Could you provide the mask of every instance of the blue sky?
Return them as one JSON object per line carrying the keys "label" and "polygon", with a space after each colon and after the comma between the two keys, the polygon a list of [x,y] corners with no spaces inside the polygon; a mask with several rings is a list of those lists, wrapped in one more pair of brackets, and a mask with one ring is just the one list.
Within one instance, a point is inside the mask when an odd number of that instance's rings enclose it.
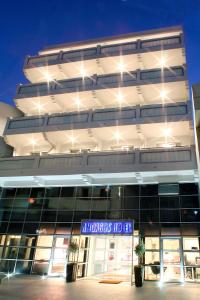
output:
{"label": "blue sky", "polygon": [[0,18],[0,33],[1,37],[0,50],[0,100],[11,104],[15,93],[17,84],[27,82],[22,72],[24,60],[26,55],[36,55],[38,51],[46,46],[55,44],[127,33],[137,31],[176,25],[183,25],[185,32],[186,51],[188,62],[189,80],[191,84],[200,81],[200,0],[110,0],[47,0],[36,0],[16,1],[8,0],[6,1],[1,1]]}

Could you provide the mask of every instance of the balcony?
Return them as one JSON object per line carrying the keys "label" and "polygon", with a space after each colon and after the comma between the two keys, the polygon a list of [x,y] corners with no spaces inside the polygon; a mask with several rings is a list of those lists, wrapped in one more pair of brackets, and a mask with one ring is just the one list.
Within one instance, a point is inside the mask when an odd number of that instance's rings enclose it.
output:
{"label": "balcony", "polygon": [[122,71],[122,66],[128,73],[132,70],[141,68],[144,69],[151,69],[160,67],[164,62],[168,68],[169,67],[185,64],[185,56],[182,50],[183,46],[182,38],[181,34],[176,36],[157,38],[158,39],[138,40],[136,41],[104,46],[99,45],[80,50],[62,51],[56,53],[31,57],[27,57],[24,67],[25,76],[33,83],[42,82],[47,80],[47,76],[55,80],[61,80],[67,78],[74,78],[82,76],[83,69],[87,76],[91,76],[94,74],[105,74]]}
{"label": "balcony", "polygon": [[75,185],[122,184],[161,182],[190,181],[195,179],[196,165],[195,149],[192,145],[191,147],[178,147],[171,149],[137,149],[130,151],[81,153],[77,154],[21,157],[14,157],[7,159],[0,159],[0,185],[5,187],[8,186],[38,186]]}
{"label": "balcony", "polygon": [[188,100],[187,78],[185,69],[181,66],[177,66],[169,69],[156,69],[143,71],[139,70],[127,73],[118,73],[106,75],[94,75],[91,77],[79,78],[47,83],[21,85],[18,87],[15,99],[16,104],[25,114],[30,115],[49,113],[49,114],[66,111],[80,111],[90,109],[95,109],[115,107],[133,106],[142,103],[146,104],[163,103],[167,103]]}
{"label": "balcony", "polygon": [[190,104],[184,102],[175,104],[173,103],[165,105],[156,105],[140,106],[112,109],[94,110],[64,114],[48,115],[29,117],[25,117],[10,119],[8,121],[4,132],[4,136],[11,135],[29,133],[44,132],[66,130],[104,127],[111,126],[115,126],[117,121],[118,126],[132,124],[144,124],[172,122],[187,121],[191,120]]}

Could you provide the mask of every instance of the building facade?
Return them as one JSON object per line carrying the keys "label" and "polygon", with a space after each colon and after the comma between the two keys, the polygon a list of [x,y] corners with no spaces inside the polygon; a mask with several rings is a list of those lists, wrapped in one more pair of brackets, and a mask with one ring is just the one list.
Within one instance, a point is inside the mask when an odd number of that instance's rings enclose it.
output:
{"label": "building facade", "polygon": [[[198,174],[193,123],[193,107],[189,92],[183,34],[181,27],[174,27],[102,39],[61,45],[45,49],[34,57],[27,57],[24,67],[24,74],[31,83],[18,86],[15,99],[16,106],[25,115],[8,119],[4,132],[4,140],[13,150],[13,155],[8,154],[0,159],[1,209],[1,225],[0,272],[36,274],[65,275],[65,270],[67,250],[70,239],[76,240],[79,245],[78,257],[78,277],[115,277],[129,280],[133,266],[137,261],[133,249],[140,238],[144,240],[146,249],[144,260],[145,266],[145,279],[150,280],[173,281],[200,281],[200,213],[198,183]],[[111,221],[134,220],[134,231],[132,235],[83,235],[80,229],[82,220]]]}

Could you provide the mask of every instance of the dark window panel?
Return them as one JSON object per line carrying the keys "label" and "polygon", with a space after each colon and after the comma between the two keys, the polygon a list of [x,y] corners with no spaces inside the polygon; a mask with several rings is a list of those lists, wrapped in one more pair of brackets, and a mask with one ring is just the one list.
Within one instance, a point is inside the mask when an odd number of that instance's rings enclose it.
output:
{"label": "dark window panel", "polygon": [[181,212],[181,218],[182,222],[200,222],[200,209],[182,209]]}
{"label": "dark window panel", "polygon": [[25,199],[29,197],[30,195],[30,188],[17,188],[16,193],[16,198],[25,198]]}
{"label": "dark window panel", "polygon": [[93,219],[101,219],[99,220],[104,219],[106,218],[106,211],[91,211],[91,215],[90,218]]}
{"label": "dark window panel", "polygon": [[110,219],[122,219],[122,211],[115,210],[107,212],[107,218]]}
{"label": "dark window panel", "polygon": [[10,219],[12,221],[21,221],[23,222],[25,218],[26,210],[20,209],[16,209],[12,211]]}
{"label": "dark window panel", "polygon": [[139,222],[139,211],[137,210],[127,210],[129,211],[124,211],[123,214],[123,219],[128,220],[128,219],[133,220],[135,221],[133,222]]}
{"label": "dark window panel", "polygon": [[42,209],[43,205],[43,198],[39,198],[31,197],[27,199],[28,204],[28,208],[31,209]]}
{"label": "dark window panel", "polygon": [[[65,197],[61,198],[59,200],[58,206],[59,204],[59,210],[74,210],[75,206],[76,200],[75,198]],[[89,199],[88,201],[90,201]]]}
{"label": "dark window panel", "polygon": [[193,195],[198,194],[198,184],[196,183],[186,183],[184,184],[180,184],[180,195]]}
{"label": "dark window panel", "polygon": [[75,195],[75,187],[62,187],[60,196],[63,197],[74,197]]}
{"label": "dark window panel", "polygon": [[158,185],[141,185],[140,187],[141,191],[140,189],[141,193],[140,191],[141,196],[151,196],[158,195]]}
{"label": "dark window panel", "polygon": [[72,228],[72,234],[77,235],[81,234],[80,233],[80,231],[81,223],[73,223]]}
{"label": "dark window panel", "polygon": [[38,226],[39,228],[39,223],[37,222],[35,223],[31,222],[27,222],[25,223],[24,224],[23,233],[26,234],[37,234]]}
{"label": "dark window panel", "polygon": [[59,197],[60,195],[61,188],[59,187],[54,187],[52,188],[46,188],[45,191],[45,197],[48,197],[46,198],[51,197]]}
{"label": "dark window panel", "polygon": [[90,217],[90,212],[88,211],[84,211],[86,212],[80,211],[82,212],[75,212],[74,215],[74,222],[81,222],[82,220],[89,219]]}
{"label": "dark window panel", "polygon": [[23,261],[18,260],[16,264],[15,272],[17,273],[24,274],[30,274],[32,266],[32,261],[27,261],[21,260]]}
{"label": "dark window panel", "polygon": [[62,210],[64,211],[58,211],[57,220],[57,222],[72,222],[73,218],[73,211],[66,211]]}
{"label": "dark window panel", "polygon": [[0,233],[6,233],[8,225],[8,222],[0,222]]}
{"label": "dark window panel", "polygon": [[0,210],[0,222],[3,221],[9,221],[11,212],[10,210]]}
{"label": "dark window panel", "polygon": [[27,222],[34,221],[40,221],[41,214],[41,210],[35,209],[29,209],[27,212],[26,216],[26,220]]}
{"label": "dark window panel", "polygon": [[177,196],[160,196],[160,208],[173,208],[178,209],[180,208],[179,203],[179,197]]}
{"label": "dark window panel", "polygon": [[14,198],[1,198],[0,201],[0,208],[3,209],[12,209],[13,205]]}
{"label": "dark window panel", "polygon": [[34,247],[36,242],[36,236],[30,235],[22,235],[21,238],[20,242],[20,246],[25,247]]}
{"label": "dark window panel", "polygon": [[131,196],[135,197],[133,196],[139,196],[139,185],[131,185],[129,186],[130,185],[124,187],[124,196],[126,197]]}
{"label": "dark window panel", "polygon": [[199,208],[200,206],[200,199],[198,195],[194,195],[192,196],[182,196],[180,197],[181,207],[184,208]]}
{"label": "dark window panel", "polygon": [[43,210],[42,213],[41,218],[41,222],[56,222],[57,212],[58,211]]}
{"label": "dark window panel", "polygon": [[139,209],[139,197],[137,197],[125,196],[124,201],[124,203],[123,208],[126,209]]}
{"label": "dark window panel", "polygon": [[97,211],[107,210],[107,208],[109,208],[111,206],[110,203],[111,200],[107,198],[92,198],[91,207],[92,210]]}
{"label": "dark window panel", "polygon": [[110,197],[110,194],[111,192],[109,187],[103,186],[105,187],[93,187],[92,196],[92,197],[99,198],[105,198]]}
{"label": "dark window panel", "polygon": [[43,201],[43,209],[56,210],[58,207],[60,199],[59,197],[51,197],[53,198],[47,197],[49,198],[45,198]]}
{"label": "dark window panel", "polygon": [[176,223],[172,222],[173,223],[162,223],[161,226],[161,235],[164,236],[180,236],[181,234],[181,225],[180,223]]}
{"label": "dark window panel", "polygon": [[0,272],[11,273],[14,271],[16,261],[14,260],[1,260],[0,265]]}
{"label": "dark window panel", "polygon": [[166,210],[160,210],[160,222],[180,222],[180,212],[179,210],[175,210],[173,209],[169,210],[165,209]]}
{"label": "dark window panel", "polygon": [[9,188],[7,189],[3,189],[3,191],[1,197],[4,198],[14,198],[16,193],[16,189],[14,188]]}
{"label": "dark window panel", "polygon": [[186,224],[182,223],[181,226],[181,232],[183,236],[199,236],[200,234],[200,224],[196,223],[197,224],[193,223],[191,223],[190,222],[189,227],[187,223]]}
{"label": "dark window panel", "polygon": [[45,189],[43,188],[32,188],[31,191],[30,197],[33,198],[43,198],[44,197]]}
{"label": "dark window panel", "polygon": [[76,201],[76,210],[79,211],[84,211],[88,210],[88,212],[91,208],[91,198],[77,198]]}
{"label": "dark window panel", "polygon": [[75,196],[80,197],[85,197],[83,198],[91,197],[92,193],[92,187],[78,187],[77,190],[77,195]]}
{"label": "dark window panel", "polygon": [[140,197],[140,209],[157,209],[155,208],[159,209],[159,197],[157,196],[147,196],[143,197]]}
{"label": "dark window panel", "polygon": [[19,223],[15,222],[10,222],[8,228],[8,233],[11,234],[21,234],[22,230],[23,224],[22,222],[17,222]]}
{"label": "dark window panel", "polygon": [[142,222],[146,222],[150,224],[152,223],[159,222],[159,210],[141,210],[140,213],[140,221]]}
{"label": "dark window panel", "polygon": [[57,224],[53,223],[40,223],[39,230],[39,234],[44,235],[42,234],[46,235],[50,234],[51,235],[55,233],[55,225]]}
{"label": "dark window panel", "polygon": [[25,197],[27,198],[16,198],[13,203],[13,207],[14,209],[16,208],[27,209],[29,205],[29,197]]}
{"label": "dark window panel", "polygon": [[35,248],[30,248],[30,247],[28,248],[24,247],[20,247],[18,250],[18,257],[16,258],[21,259],[32,260],[34,257]]}

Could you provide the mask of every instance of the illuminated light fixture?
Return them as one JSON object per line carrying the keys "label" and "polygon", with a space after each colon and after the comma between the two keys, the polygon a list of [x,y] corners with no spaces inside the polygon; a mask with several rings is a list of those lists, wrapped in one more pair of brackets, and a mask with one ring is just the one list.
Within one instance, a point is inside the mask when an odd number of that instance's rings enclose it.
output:
{"label": "illuminated light fixture", "polygon": [[126,66],[122,60],[121,59],[117,66],[118,70],[122,73],[126,71]]}
{"label": "illuminated light fixture", "polygon": [[33,198],[28,198],[28,203],[33,204],[35,203],[35,199]]}
{"label": "illuminated light fixture", "polygon": [[121,134],[118,130],[114,133],[114,137],[116,141],[119,141],[121,138]]}
{"label": "illuminated light fixture", "polygon": [[166,62],[167,64],[167,60],[166,57],[162,56],[160,59],[159,64],[161,68],[163,68],[167,66]]}
{"label": "illuminated light fixture", "polygon": [[76,137],[74,137],[73,135],[69,137],[70,141],[72,144],[76,141]]}
{"label": "illuminated light fixture", "polygon": [[34,145],[33,146],[37,144],[36,140],[33,138],[30,140],[30,144]]}
{"label": "illuminated light fixture", "polygon": [[85,68],[83,67],[85,66],[81,66],[80,70],[80,74],[82,77],[86,77],[87,76],[87,72]]}
{"label": "illuminated light fixture", "polygon": [[44,104],[39,103],[35,103],[36,110],[37,108],[39,112],[40,111],[43,109],[44,105]]}
{"label": "illuminated light fixture", "polygon": [[119,92],[116,97],[116,98],[119,103],[119,104],[123,102],[124,98],[124,95],[120,92]]}
{"label": "illuminated light fixture", "polygon": [[163,131],[164,136],[166,137],[170,137],[171,135],[171,128],[167,127],[169,128],[165,128]]}
{"label": "illuminated light fixture", "polygon": [[45,79],[48,83],[51,81],[53,81],[53,79],[51,75],[50,75],[48,71],[43,74]]}
{"label": "illuminated light fixture", "polygon": [[169,92],[164,89],[160,91],[160,97],[162,100],[166,100],[168,97],[167,98],[168,93]]}
{"label": "illuminated light fixture", "polygon": [[79,97],[78,96],[75,100],[76,105],[79,107],[81,105],[81,101]]}

